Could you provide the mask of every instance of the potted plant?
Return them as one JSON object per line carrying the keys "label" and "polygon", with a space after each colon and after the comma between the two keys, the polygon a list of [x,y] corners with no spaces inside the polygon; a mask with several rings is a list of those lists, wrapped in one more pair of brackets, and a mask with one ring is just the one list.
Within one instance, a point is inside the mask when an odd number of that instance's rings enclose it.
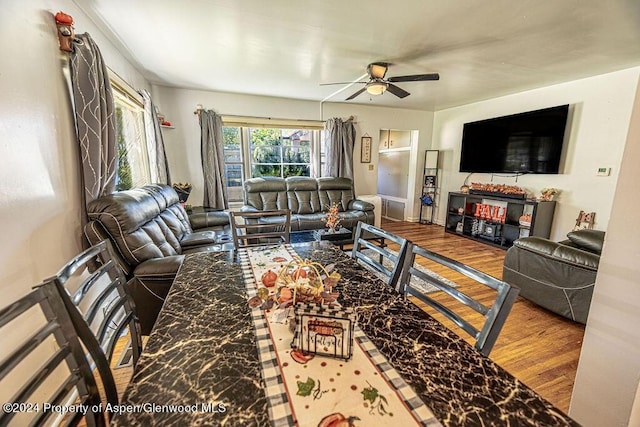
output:
{"label": "potted plant", "polygon": [[177,193],[178,194],[179,200],[183,205],[185,204],[190,194],[192,187],[193,186],[189,183],[175,183],[174,182],[173,187]]}

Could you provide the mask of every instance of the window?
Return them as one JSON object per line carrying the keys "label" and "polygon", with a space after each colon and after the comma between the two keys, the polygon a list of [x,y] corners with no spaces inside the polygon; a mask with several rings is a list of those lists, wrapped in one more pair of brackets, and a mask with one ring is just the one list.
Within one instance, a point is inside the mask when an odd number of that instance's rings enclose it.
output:
{"label": "window", "polygon": [[311,166],[311,130],[274,129],[268,128],[249,128],[250,154],[252,177],[273,176],[285,178],[291,176],[310,176]]}
{"label": "window", "polygon": [[237,127],[223,127],[223,153],[225,164],[225,172],[227,191],[227,201],[242,201],[243,197],[243,181],[244,171],[242,149],[242,139],[241,128]]}
{"label": "window", "polygon": [[116,190],[121,191],[151,183],[151,176],[148,149],[146,141],[144,122],[144,109],[141,101],[136,98],[138,94],[131,89],[125,89],[120,82],[112,80],[112,89],[114,97],[117,157],[116,180]]}
{"label": "window", "polygon": [[[272,176],[285,178],[291,176],[312,176],[313,168],[317,171],[316,175],[320,177],[320,132],[319,127],[315,129],[298,129],[291,127],[280,128],[272,127],[258,127],[253,123],[242,123],[242,125],[232,122],[223,128],[225,171],[227,190],[227,200],[231,202],[243,200],[243,181],[248,178]],[[227,120],[222,119],[227,125]]]}

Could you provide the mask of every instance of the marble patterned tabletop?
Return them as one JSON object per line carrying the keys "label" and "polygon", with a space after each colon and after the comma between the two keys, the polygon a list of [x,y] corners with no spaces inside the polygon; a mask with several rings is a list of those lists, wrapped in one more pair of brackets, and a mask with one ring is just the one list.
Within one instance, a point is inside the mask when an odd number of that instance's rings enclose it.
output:
{"label": "marble patterned tabletop", "polygon": [[[248,305],[241,268],[230,251],[187,255],[137,366],[134,375],[112,420],[112,426],[188,425],[271,426],[256,344],[251,309]],[[356,308],[358,325],[408,384],[412,387],[444,426],[578,426],[574,421],[425,313],[411,302],[402,297],[335,247],[324,243],[293,245],[299,256],[325,264],[335,263],[342,277],[338,285],[342,305]]]}

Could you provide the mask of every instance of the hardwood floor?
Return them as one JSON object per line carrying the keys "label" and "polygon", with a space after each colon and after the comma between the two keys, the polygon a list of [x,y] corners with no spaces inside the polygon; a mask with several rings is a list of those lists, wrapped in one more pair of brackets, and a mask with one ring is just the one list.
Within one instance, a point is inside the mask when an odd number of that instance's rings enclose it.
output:
{"label": "hardwood floor", "polygon": [[[537,306],[519,296],[489,357],[560,409],[567,412],[568,410],[584,333],[584,326],[563,318]],[[488,246],[468,239],[444,232],[444,228],[436,225],[423,225],[418,223],[383,221],[382,228],[393,233],[404,237],[425,248],[449,257],[500,279],[502,278],[502,267],[505,254],[505,250]],[[424,264],[429,268],[457,283],[463,291],[481,300],[491,301],[492,292],[460,275],[455,275],[444,267]],[[462,337],[470,341],[470,337],[441,315],[430,308],[423,308]],[[473,313],[479,318],[479,314]]]}

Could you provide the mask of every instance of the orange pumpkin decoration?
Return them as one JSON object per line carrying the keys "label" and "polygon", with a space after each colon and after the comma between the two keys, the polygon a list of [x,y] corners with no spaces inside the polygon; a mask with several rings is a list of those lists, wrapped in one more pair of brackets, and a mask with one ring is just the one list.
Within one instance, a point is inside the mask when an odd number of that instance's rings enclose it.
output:
{"label": "orange pumpkin decoration", "polygon": [[307,271],[299,267],[291,273],[291,276],[293,280],[296,280],[300,278],[306,278],[307,276]]}
{"label": "orange pumpkin decoration", "polygon": [[267,287],[271,287],[275,286],[275,285],[278,275],[274,272],[271,270],[269,270],[263,274],[261,278],[263,285]]}

